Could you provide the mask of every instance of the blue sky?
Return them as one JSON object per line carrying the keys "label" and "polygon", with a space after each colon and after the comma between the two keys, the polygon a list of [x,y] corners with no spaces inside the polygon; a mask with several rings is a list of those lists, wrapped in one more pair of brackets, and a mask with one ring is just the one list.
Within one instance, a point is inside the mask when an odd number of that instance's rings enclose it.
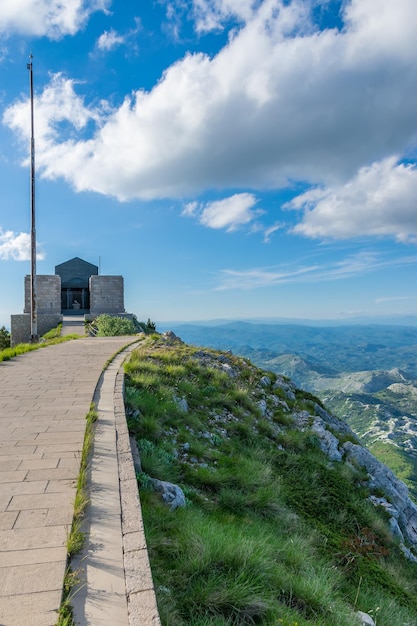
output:
{"label": "blue sky", "polygon": [[30,192],[28,159],[30,129],[28,56],[33,53],[35,96],[36,191],[38,274],[52,274],[56,265],[77,256],[99,265],[102,273],[124,275],[126,309],[141,318],[158,321],[224,318],[278,317],[344,320],[352,316],[417,315],[416,271],[417,267],[417,15],[415,0],[150,0],[146,2],[109,0],[16,0],[0,3],[0,325],[9,326],[9,315],[23,311],[23,278],[29,271]]}

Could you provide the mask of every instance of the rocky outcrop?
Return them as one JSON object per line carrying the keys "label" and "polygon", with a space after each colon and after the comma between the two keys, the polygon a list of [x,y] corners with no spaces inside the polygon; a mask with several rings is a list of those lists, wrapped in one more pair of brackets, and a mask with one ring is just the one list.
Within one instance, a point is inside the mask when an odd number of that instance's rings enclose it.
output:
{"label": "rocky outcrop", "polygon": [[393,532],[400,540],[413,546],[417,546],[417,506],[410,500],[408,489],[404,483],[398,479],[395,475],[387,466],[380,462],[366,449],[349,441],[342,445],[348,462],[365,468],[369,476],[369,486],[374,490],[382,491],[386,497],[381,500],[374,501],[375,504],[383,506],[391,516],[391,527]]}
{"label": "rocky outcrop", "polygon": [[312,430],[319,438],[321,449],[328,457],[331,461],[342,461],[343,456],[339,449],[339,441],[336,436],[331,433],[325,426],[322,419],[315,417],[313,423],[311,427]]}
{"label": "rocky outcrop", "polygon": [[[320,448],[332,462],[347,462],[356,467],[364,468],[368,474],[368,485],[371,490],[384,493],[385,497],[379,497],[371,496],[370,500],[374,505],[383,507],[390,516],[390,526],[393,537],[398,540],[403,552],[408,559],[417,562],[417,559],[407,546],[417,549],[417,507],[411,499],[406,485],[384,464],[376,459],[367,449],[360,445],[354,433],[346,423],[336,418],[316,403],[315,408],[316,415],[312,415],[306,410],[292,415],[300,429],[310,428],[318,438]],[[350,440],[340,444],[348,436]]]}
{"label": "rocky outcrop", "polygon": [[183,490],[179,486],[169,482],[163,481],[153,478],[151,478],[150,481],[152,485],[156,492],[160,493],[163,501],[168,505],[172,511],[182,506],[185,506],[185,496]]}
{"label": "rocky outcrop", "polygon": [[375,626],[375,622],[374,621],[369,614],[365,613],[361,611],[357,611],[357,616],[360,621],[361,626]]}

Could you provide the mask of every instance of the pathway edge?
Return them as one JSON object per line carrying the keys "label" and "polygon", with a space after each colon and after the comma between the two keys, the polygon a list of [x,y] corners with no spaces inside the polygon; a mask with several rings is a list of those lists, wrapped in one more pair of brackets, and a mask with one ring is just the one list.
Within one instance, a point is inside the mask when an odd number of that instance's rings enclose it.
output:
{"label": "pathway edge", "polygon": [[124,400],[124,362],[133,347],[127,349],[128,354],[122,353],[124,359],[118,368],[115,380],[114,398],[117,452],[118,459],[121,507],[122,515],[122,530],[126,591],[128,606],[129,626],[160,626],[160,622],[143,524],[140,500],[129,435],[126,418]]}
{"label": "pathway edge", "polygon": [[86,536],[84,549],[72,558],[71,566],[78,576],[78,584],[70,595],[75,625],[85,626],[160,626],[160,622],[144,533],[138,488],[129,438],[124,403],[124,362],[140,341],[129,342],[107,362],[97,382],[93,398],[98,417],[95,426],[93,447],[90,464],[88,487],[90,502],[87,508],[83,530]]}

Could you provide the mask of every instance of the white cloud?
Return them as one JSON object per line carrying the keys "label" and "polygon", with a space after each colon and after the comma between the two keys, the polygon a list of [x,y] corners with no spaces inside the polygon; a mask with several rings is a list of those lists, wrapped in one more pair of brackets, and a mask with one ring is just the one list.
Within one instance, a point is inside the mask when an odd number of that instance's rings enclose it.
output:
{"label": "white cloud", "polygon": [[[85,107],[82,99],[76,95],[74,88],[75,82],[65,78],[60,74],[55,74],[40,96],[36,96],[34,105],[35,113],[35,136],[37,148],[37,163],[49,176],[49,170],[54,168],[52,155],[63,149],[56,139],[62,138],[60,123],[68,123],[73,128],[74,134],[84,129],[91,120],[99,124],[103,112],[101,108]],[[25,100],[16,103],[4,112],[3,122],[15,131],[26,143],[30,135],[30,124],[29,101]],[[70,155],[71,149],[77,150],[77,146],[71,136],[67,141],[68,158],[74,160],[75,155]]]}
{"label": "white cloud", "polygon": [[[414,0],[378,0],[377,10],[374,0],[353,0],[345,3],[345,29],[317,32],[309,18],[307,1],[260,0],[256,2],[212,1],[197,4],[223,16],[234,12],[245,24],[231,33],[228,44],[213,58],[200,54],[189,54],[169,67],[151,91],[138,91],[115,110],[88,104],[75,93],[75,82],[56,76],[36,104],[38,131],[42,133],[37,143],[39,171],[48,178],[64,177],[78,190],[94,191],[124,200],[136,198],[147,199],[196,195],[208,189],[279,189],[300,180],[340,194],[344,224],[330,226],[309,207],[299,231],[310,236],[352,236],[364,225],[370,233],[406,238],[414,228],[408,206],[397,202],[395,217],[384,207],[380,214],[385,222],[368,229],[366,218],[351,220],[346,210],[348,180],[359,191],[361,184],[370,185],[370,174],[364,174],[369,163],[389,163],[390,179],[411,188],[415,170],[394,165],[393,154],[401,157],[417,144],[415,113],[417,109],[417,15]],[[28,125],[18,102],[5,113],[5,122],[20,132]],[[61,120],[74,125],[72,136],[62,129]],[[367,196],[367,209],[378,199],[376,194]],[[206,215],[208,225],[216,221],[209,211]],[[335,211],[330,211],[328,219],[335,220]],[[317,195],[316,204],[326,199]],[[402,219],[404,228],[396,229]]]}
{"label": "white cloud", "polygon": [[221,29],[224,21],[233,18],[246,22],[253,16],[254,11],[254,7],[257,3],[256,0],[193,0],[193,16],[195,20],[196,28],[197,32],[203,32]]}
{"label": "white cloud", "polygon": [[264,229],[264,241],[265,243],[269,243],[271,239],[272,234],[275,232],[284,228],[284,227],[283,223],[278,222]]}
{"label": "white cloud", "polygon": [[239,270],[225,269],[220,273],[218,291],[239,289],[243,290],[268,287],[284,284],[301,283],[313,283],[327,281],[341,280],[368,273],[387,267],[403,267],[417,264],[417,255],[400,257],[396,259],[383,257],[371,250],[350,255],[340,261],[330,260],[312,265],[291,266],[285,265],[274,268],[254,268],[246,270]]}
{"label": "white cloud", "polygon": [[378,304],[388,302],[399,301],[412,300],[416,300],[417,296],[395,296],[391,297],[382,297],[375,299],[375,303]]}
{"label": "white cloud", "polygon": [[3,0],[0,4],[0,33],[9,34],[15,32],[35,36],[47,36],[53,39],[58,39],[66,35],[74,35],[86,22],[91,14],[96,11],[105,11],[112,0],[65,0],[65,3],[60,0]]}
{"label": "white cloud", "polygon": [[194,217],[197,213],[199,209],[199,204],[195,201],[186,204],[183,209],[181,215],[183,216],[190,217]]}
{"label": "white cloud", "polygon": [[251,226],[248,230],[250,234],[262,232],[265,243],[270,242],[272,234],[278,230],[283,229],[284,225],[278,222],[268,227],[262,224],[262,222],[257,219],[266,212],[263,209],[255,208],[258,201],[255,195],[248,193],[239,193],[220,200],[208,202],[190,202],[185,205],[181,213],[183,217],[191,217],[197,219],[199,223],[207,227],[215,229],[226,229],[229,233],[243,226]]}
{"label": "white cloud", "polygon": [[264,212],[259,209],[253,209],[257,202],[255,195],[247,193],[240,193],[221,200],[198,204],[197,202],[188,203],[182,211],[182,215],[197,217],[201,224],[210,228],[217,229],[225,228],[229,231],[235,230],[241,226],[248,224]]}
{"label": "white cloud", "polygon": [[[0,227],[0,259],[5,260],[26,261],[31,259],[31,238],[29,233],[16,233],[12,231],[3,231]],[[41,260],[45,257],[43,251],[37,249],[37,259]]]}
{"label": "white cloud", "polygon": [[318,238],[328,237],[338,239],[344,239],[360,236],[388,236],[403,242],[410,241],[417,242],[417,213],[416,209],[417,187],[417,169],[415,165],[398,164],[395,158],[390,158],[360,169],[357,175],[343,185],[311,190],[298,196],[288,203],[287,207],[305,211],[302,220],[292,231],[309,237]]}
{"label": "white cloud", "polygon": [[99,38],[96,45],[98,49],[103,51],[107,51],[111,50],[120,45],[124,43],[125,38],[117,33],[113,28],[109,31],[105,31]]}
{"label": "white cloud", "polygon": [[265,269],[235,270],[226,269],[222,271],[221,279],[221,283],[216,290],[245,289],[251,289],[270,286],[284,283],[297,282],[305,276],[309,276],[313,273],[318,270],[318,266],[312,266],[294,270],[277,270],[277,271]]}

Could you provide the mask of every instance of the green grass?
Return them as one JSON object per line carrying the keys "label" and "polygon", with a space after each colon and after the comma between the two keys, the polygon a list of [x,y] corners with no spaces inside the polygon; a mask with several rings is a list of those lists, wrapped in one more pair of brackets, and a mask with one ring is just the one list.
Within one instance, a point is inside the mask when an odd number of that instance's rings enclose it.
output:
{"label": "green grass", "polygon": [[382,462],[392,469],[392,471],[410,488],[410,493],[417,503],[417,456],[415,453],[412,455],[389,443],[385,443],[382,441],[376,441],[369,446],[372,453]]}
{"label": "green grass", "polygon": [[[354,626],[356,609],[376,616],[378,626],[417,623],[417,566],[406,561],[391,538],[385,517],[366,500],[369,492],[363,484],[364,473],[341,463],[330,464],[318,447],[317,437],[308,429],[296,429],[291,414],[275,403],[286,396],[281,389],[259,387],[259,379],[265,374],[246,361],[211,350],[202,351],[185,345],[168,346],[159,335],[148,337],[126,365],[125,394],[129,427],[138,440],[143,470],[139,478],[145,529],[162,626],[234,626],[243,625]],[[151,477],[174,482],[184,489],[187,507],[171,512],[152,488]],[[294,412],[307,410],[314,415],[315,396],[297,390],[295,401],[289,402]],[[177,399],[186,398],[189,412],[178,410]],[[265,399],[270,412],[261,416],[258,401]],[[225,361],[233,370],[232,376],[221,366]]]}
{"label": "green grass", "polygon": [[13,347],[10,347],[0,351],[0,362],[9,360],[15,357],[25,353],[52,345],[80,338],[79,335],[72,334],[62,337],[60,337],[57,329],[54,329],[42,337],[39,343],[29,344],[31,343],[25,343],[19,344]]}
{"label": "green grass", "polygon": [[80,470],[77,482],[77,488],[74,506],[74,511],[72,525],[67,537],[66,545],[67,553],[67,569],[64,581],[62,600],[61,605],[58,611],[58,620],[56,626],[75,626],[73,619],[73,613],[71,603],[72,594],[74,589],[79,582],[77,572],[73,572],[70,565],[72,557],[78,553],[83,549],[85,541],[85,534],[83,530],[83,522],[86,508],[89,502],[89,498],[87,486],[88,481],[89,461],[94,439],[94,425],[97,420],[98,416],[95,406],[92,403],[90,409],[86,416],[86,426],[80,465]]}
{"label": "green grass", "polygon": [[45,333],[42,337],[43,340],[49,340],[62,337],[61,336],[62,326],[62,322],[57,325],[58,326]]}

